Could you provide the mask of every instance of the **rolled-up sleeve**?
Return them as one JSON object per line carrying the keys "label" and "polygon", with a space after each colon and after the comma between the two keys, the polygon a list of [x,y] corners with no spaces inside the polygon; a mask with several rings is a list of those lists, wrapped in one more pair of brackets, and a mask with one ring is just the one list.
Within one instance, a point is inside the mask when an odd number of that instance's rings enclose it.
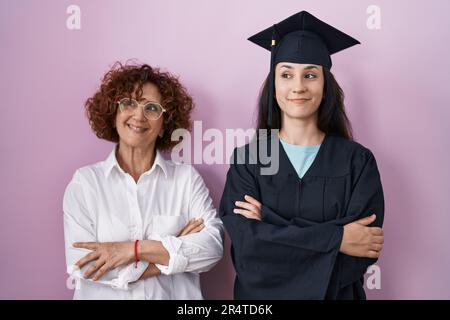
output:
{"label": "rolled-up sleeve", "polygon": [[71,181],[66,188],[63,200],[64,224],[65,249],[67,269],[67,273],[74,279],[78,281],[88,281],[96,283],[99,285],[104,285],[119,289],[127,290],[130,283],[138,280],[148,266],[148,262],[140,261],[137,265],[131,264],[122,267],[116,268],[108,272],[100,279],[94,282],[92,279],[84,279],[83,274],[93,262],[88,263],[81,269],[75,266],[75,263],[91,251],[86,249],[72,247],[74,242],[97,242],[94,222],[95,218],[88,206],[86,198],[86,193],[91,192],[90,187],[81,174],[77,171]]}
{"label": "rolled-up sleeve", "polygon": [[222,221],[218,217],[217,211],[214,207],[208,190],[203,180],[197,171],[191,166],[189,182],[190,186],[189,205],[189,219],[196,218],[202,218],[205,226],[200,232],[179,237],[168,235],[158,238],[169,254],[169,263],[167,266],[156,264],[162,273],[167,275],[185,272],[192,272],[199,273],[209,271],[223,257],[223,238],[224,230]]}

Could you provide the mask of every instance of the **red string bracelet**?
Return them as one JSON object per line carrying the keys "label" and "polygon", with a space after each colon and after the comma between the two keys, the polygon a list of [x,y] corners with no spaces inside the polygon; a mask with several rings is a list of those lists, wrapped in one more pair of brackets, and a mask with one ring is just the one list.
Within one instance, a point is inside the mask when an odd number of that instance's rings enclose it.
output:
{"label": "red string bracelet", "polygon": [[137,245],[139,240],[135,240],[134,247],[134,254],[135,268],[137,268],[137,264],[139,260],[138,261]]}

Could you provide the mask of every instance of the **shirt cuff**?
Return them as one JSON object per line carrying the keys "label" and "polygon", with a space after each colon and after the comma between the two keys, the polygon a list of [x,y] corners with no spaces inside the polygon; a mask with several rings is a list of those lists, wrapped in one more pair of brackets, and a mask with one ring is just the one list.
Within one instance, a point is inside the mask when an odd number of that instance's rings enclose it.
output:
{"label": "shirt cuff", "polygon": [[129,284],[138,280],[148,267],[149,263],[144,261],[139,261],[136,268],[135,263],[129,265],[124,267],[120,267],[112,270],[106,273],[100,280],[94,281],[91,279],[85,279],[83,276],[84,273],[90,265],[90,263],[81,269],[74,265],[67,266],[67,273],[73,278],[96,283],[108,286],[110,286],[115,289],[125,290],[129,290]]}
{"label": "shirt cuff", "polygon": [[118,277],[111,281],[111,286],[116,289],[127,290],[129,289],[129,284],[138,280],[148,267],[149,263],[145,261],[138,261],[137,264],[133,263],[125,267],[118,272]]}
{"label": "shirt cuff", "polygon": [[169,235],[159,239],[164,247],[169,253],[169,263],[167,266],[158,264],[154,265],[160,270],[162,274],[169,275],[179,273],[181,273],[185,271],[188,264],[188,259],[182,253],[180,249],[182,242],[179,238]]}

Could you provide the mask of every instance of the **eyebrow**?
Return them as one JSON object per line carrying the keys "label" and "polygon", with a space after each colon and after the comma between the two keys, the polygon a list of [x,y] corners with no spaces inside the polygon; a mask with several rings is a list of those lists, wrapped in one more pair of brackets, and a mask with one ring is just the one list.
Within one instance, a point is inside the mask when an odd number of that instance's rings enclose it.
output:
{"label": "eyebrow", "polygon": [[[317,69],[318,69],[318,67],[313,65],[308,65],[310,66],[306,66],[304,69],[304,70]],[[280,68],[294,69],[293,68],[293,67],[289,65],[281,65]]]}
{"label": "eyebrow", "polygon": [[316,66],[311,65],[306,67],[305,66],[304,70],[317,69],[319,68]]}

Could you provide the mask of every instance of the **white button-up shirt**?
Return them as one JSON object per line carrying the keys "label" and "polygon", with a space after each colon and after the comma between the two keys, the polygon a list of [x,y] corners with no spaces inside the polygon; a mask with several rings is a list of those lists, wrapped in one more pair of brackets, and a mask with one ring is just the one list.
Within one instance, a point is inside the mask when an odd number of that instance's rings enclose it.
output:
{"label": "white button-up shirt", "polygon": [[[117,161],[114,149],[106,160],[77,170],[66,189],[63,202],[65,243],[67,270],[70,276],[67,282],[75,285],[74,299],[202,299],[199,273],[209,271],[223,256],[223,226],[212,203],[209,192],[197,171],[190,165],[178,164],[165,160],[157,150],[153,166],[139,178],[137,184],[131,176],[122,170]],[[111,270],[98,281],[83,279],[82,275],[92,262],[79,270],[73,265],[90,251],[85,249],[73,248],[73,242],[105,242],[130,241],[148,239],[161,241],[170,257],[168,266],[156,265],[161,271],[161,275],[137,281],[148,266],[147,262],[139,261],[136,268],[134,263]],[[175,236],[193,218],[203,218],[205,226],[200,232],[180,237]]]}

